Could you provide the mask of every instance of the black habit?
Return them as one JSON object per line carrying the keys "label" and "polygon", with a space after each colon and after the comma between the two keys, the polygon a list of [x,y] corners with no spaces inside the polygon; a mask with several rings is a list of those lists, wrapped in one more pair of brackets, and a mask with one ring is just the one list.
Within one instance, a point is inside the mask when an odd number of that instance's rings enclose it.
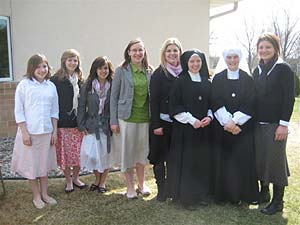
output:
{"label": "black habit", "polygon": [[[209,191],[210,172],[210,154],[209,131],[209,126],[202,128],[194,129],[190,123],[184,124],[174,119],[174,125],[169,159],[168,178],[167,182],[169,195],[173,200],[178,200],[185,204],[190,204],[194,203],[198,200],[205,200]],[[191,56],[195,51],[188,51],[188,56],[184,53],[181,58],[182,67],[186,69],[181,74],[178,80],[176,80],[170,98],[170,113],[172,117],[183,112],[189,112],[196,118],[200,120],[207,116],[208,110],[210,106],[211,83],[208,79],[208,72],[204,54],[197,51],[196,52],[202,60],[202,64],[205,64],[200,71],[201,78],[201,82],[193,82],[187,70],[187,62]]]}
{"label": "black habit", "polygon": [[224,106],[232,115],[236,112],[239,111],[252,117],[252,118],[242,125],[240,127],[242,131],[238,134],[234,135],[224,129],[216,118],[213,123],[214,135],[213,150],[214,154],[215,184],[215,197],[217,201],[225,202],[229,201],[234,203],[239,201],[243,201],[249,203],[257,201],[258,193],[255,165],[254,134],[254,122],[253,124],[255,93],[255,87],[253,79],[248,74],[242,70],[239,70],[239,79],[232,80],[227,78],[227,69],[215,75],[212,84],[212,108],[214,112]]}

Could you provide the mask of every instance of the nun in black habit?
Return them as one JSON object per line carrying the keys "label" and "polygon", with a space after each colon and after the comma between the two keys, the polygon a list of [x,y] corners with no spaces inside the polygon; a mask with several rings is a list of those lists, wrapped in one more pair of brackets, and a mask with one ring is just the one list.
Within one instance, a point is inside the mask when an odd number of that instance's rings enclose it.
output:
{"label": "nun in black habit", "polygon": [[213,125],[214,137],[213,145],[215,173],[215,197],[217,202],[225,202],[238,203],[242,202],[249,203],[255,203],[258,199],[258,189],[255,166],[254,131],[254,110],[255,90],[254,81],[246,72],[239,68],[239,64],[242,56],[240,49],[228,49],[223,52],[224,65],[225,69],[215,75],[212,84],[212,107],[215,118]]}
{"label": "nun in black habit", "polygon": [[212,111],[210,110],[211,84],[208,78],[209,76],[205,55],[198,50],[190,50],[183,53],[180,59],[183,70],[178,80],[175,81],[174,87],[170,97],[170,114],[174,119],[173,133],[169,158],[168,184],[169,196],[175,201],[179,201],[186,208],[191,210],[195,209],[197,204],[207,205],[206,201],[209,190],[210,172],[210,154],[209,131],[209,124],[213,118]]}

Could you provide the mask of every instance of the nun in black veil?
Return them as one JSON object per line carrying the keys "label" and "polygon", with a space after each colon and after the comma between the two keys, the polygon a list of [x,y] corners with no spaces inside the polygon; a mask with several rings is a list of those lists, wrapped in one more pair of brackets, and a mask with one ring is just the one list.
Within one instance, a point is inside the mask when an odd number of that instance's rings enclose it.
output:
{"label": "nun in black veil", "polygon": [[196,209],[196,205],[207,205],[206,199],[209,192],[210,176],[210,160],[209,125],[213,118],[213,114],[210,108],[211,86],[205,55],[198,50],[189,50],[183,53],[180,59],[183,71],[178,80],[175,81],[174,87],[170,97],[170,114],[174,119],[173,133],[169,158],[168,185],[169,197],[176,201],[180,202],[184,207],[190,210]]}

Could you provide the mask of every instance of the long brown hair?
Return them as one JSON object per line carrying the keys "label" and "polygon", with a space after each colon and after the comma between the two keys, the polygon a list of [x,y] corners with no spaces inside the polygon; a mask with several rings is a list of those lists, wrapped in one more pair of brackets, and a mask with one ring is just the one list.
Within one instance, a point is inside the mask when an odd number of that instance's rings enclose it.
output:
{"label": "long brown hair", "polygon": [[75,49],[68,49],[62,54],[61,59],[61,65],[59,70],[53,75],[57,75],[59,79],[69,78],[68,77],[67,69],[65,64],[68,58],[77,57],[78,61],[78,65],[75,71],[78,75],[78,79],[81,81],[83,81],[83,75],[81,67],[81,63],[80,56],[79,52]]}
{"label": "long brown hair", "polygon": [[101,57],[97,57],[93,62],[91,66],[89,75],[86,82],[87,82],[87,91],[90,91],[92,87],[92,83],[95,78],[96,80],[98,76],[97,73],[97,69],[102,67],[107,64],[108,65],[109,73],[107,79],[111,84],[114,73],[114,69],[112,64],[110,60],[105,56],[99,56]]}
{"label": "long brown hair", "polygon": [[34,73],[37,68],[38,68],[39,64],[43,63],[43,62],[47,64],[48,69],[48,73],[45,78],[45,80],[48,80],[50,78],[51,74],[50,69],[52,68],[49,65],[47,58],[46,59],[45,55],[41,54],[38,53],[30,57],[27,64],[27,71],[25,75],[24,76],[31,80],[34,78]]}
{"label": "long brown hair", "polygon": [[[124,62],[120,65],[124,68],[127,68],[131,61],[131,59],[128,53],[130,50],[130,49],[134,44],[141,43],[144,45],[143,41],[139,38],[132,40],[128,43],[128,44],[124,51]],[[148,62],[147,52],[145,48],[144,46],[144,56],[144,57],[142,61],[142,67],[147,70],[152,70],[152,69]]]}

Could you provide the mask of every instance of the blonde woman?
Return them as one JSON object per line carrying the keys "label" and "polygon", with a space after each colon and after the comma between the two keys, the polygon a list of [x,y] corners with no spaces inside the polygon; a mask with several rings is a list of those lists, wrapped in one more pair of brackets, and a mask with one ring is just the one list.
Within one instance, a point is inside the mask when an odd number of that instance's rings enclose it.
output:
{"label": "blonde woman", "polygon": [[[58,164],[63,171],[66,179],[66,183],[65,192],[68,193],[74,191],[73,185],[81,189],[85,188],[87,186],[79,180],[80,162],[80,150],[83,134],[78,130],[76,121],[78,104],[79,90],[83,80],[81,67],[80,66],[80,56],[77,50],[73,49],[68,49],[62,54],[61,61],[61,67],[50,80],[55,84],[58,93],[59,101],[59,115],[58,128],[57,155],[57,160]],[[73,170],[73,175],[71,172],[71,167]]]}
{"label": "blonde woman", "polygon": [[160,65],[154,72],[151,78],[150,87],[150,103],[151,113],[150,136],[150,152],[148,158],[153,166],[153,170],[157,185],[157,194],[156,199],[159,201],[165,201],[167,196],[166,183],[167,161],[170,145],[172,133],[173,121],[169,115],[169,103],[170,91],[174,83],[174,81],[178,79],[182,69],[180,62],[180,58],[182,51],[181,42],[176,38],[172,37],[164,41],[161,51]]}

